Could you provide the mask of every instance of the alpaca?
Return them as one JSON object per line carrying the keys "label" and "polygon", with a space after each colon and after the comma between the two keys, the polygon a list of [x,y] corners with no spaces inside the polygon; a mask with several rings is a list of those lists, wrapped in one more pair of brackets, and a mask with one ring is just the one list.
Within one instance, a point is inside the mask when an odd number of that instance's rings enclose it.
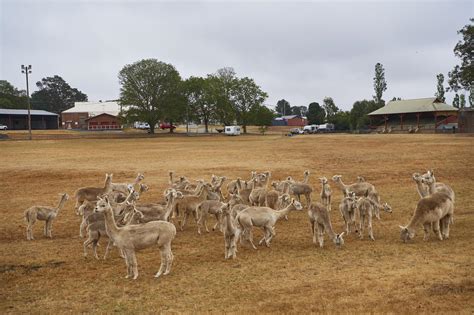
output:
{"label": "alpaca", "polygon": [[351,230],[351,226],[357,232],[356,227],[355,229],[356,224],[355,217],[357,206],[356,202],[357,202],[356,198],[355,193],[351,192],[349,192],[341,201],[339,208],[341,214],[345,222],[346,228],[346,234],[350,234]]}
{"label": "alpaca", "polygon": [[237,250],[236,245],[239,232],[235,225],[234,220],[231,214],[231,207],[229,203],[224,203],[220,209],[221,214],[222,218],[222,229],[224,234],[225,246],[225,260],[230,258],[235,259]]}
{"label": "alpaca", "polygon": [[248,182],[242,181],[239,179],[237,179],[237,191],[238,195],[242,198],[243,202],[250,205],[250,201],[249,198],[251,193],[254,188],[254,185],[257,179],[255,177],[252,181]]}
{"label": "alpaca", "polygon": [[451,188],[451,187],[443,183],[437,182],[433,170],[429,170],[427,173],[422,176],[422,183],[426,185],[427,185],[429,193],[432,194],[437,191],[442,192],[448,195],[453,203],[455,202],[455,196],[454,192]]}
{"label": "alpaca", "polygon": [[274,227],[277,221],[285,216],[292,210],[302,210],[301,203],[293,199],[291,202],[285,209],[280,210],[276,210],[266,207],[249,207],[240,212],[236,217],[236,222],[238,223],[239,229],[243,231],[242,234],[250,243],[254,249],[257,249],[253,242],[252,229],[253,226],[260,227],[264,230],[264,235],[258,244],[260,245],[264,242],[267,247],[269,247],[271,241],[276,234],[274,230]]}
{"label": "alpaca", "polygon": [[105,184],[103,188],[93,187],[87,187],[79,188],[75,193],[76,204],[75,205],[76,214],[79,215],[78,210],[79,206],[86,200],[91,201],[96,201],[98,198],[98,196],[108,193],[112,190],[112,182],[113,174],[106,174]]}
{"label": "alpaca", "polygon": [[[226,188],[228,193],[236,193],[237,191],[238,185],[238,181],[243,181],[239,178],[235,180],[232,180],[228,183]],[[251,172],[251,178],[250,176],[249,182],[253,180],[257,175],[258,174],[254,171]]]}
{"label": "alpaca", "polygon": [[190,182],[183,176],[180,177],[179,180],[174,180],[173,177],[174,175],[174,171],[169,171],[169,185],[170,187],[178,190],[182,190],[185,189],[186,186],[190,184]]}
{"label": "alpaca", "polygon": [[331,211],[331,194],[332,192],[330,187],[328,183],[328,181],[326,177],[319,178],[320,181],[322,186],[321,193],[320,192],[321,199],[321,203],[327,207],[328,211]]}
{"label": "alpaca", "polygon": [[128,195],[128,194],[131,189],[129,188],[134,188],[144,179],[144,175],[140,173],[139,172],[133,183],[112,183],[111,186],[112,191],[115,191],[124,194],[125,196]]}
{"label": "alpaca", "polygon": [[[184,195],[197,195],[200,191],[203,184],[204,186],[205,182],[205,181],[201,179],[195,181],[198,183],[194,185],[189,184],[184,188],[186,189],[177,189],[175,190],[179,191]],[[168,189],[172,189],[174,188],[170,188]]]}
{"label": "alpaca", "polygon": [[343,238],[344,232],[340,234],[336,234],[333,229],[330,219],[329,213],[325,206],[317,202],[310,205],[308,212],[309,219],[311,224],[311,228],[313,237],[313,242],[316,246],[318,240],[320,248],[322,248],[324,244],[324,232],[326,231],[337,247],[343,246],[344,242]]}
{"label": "alpaca", "polygon": [[224,197],[222,191],[222,186],[225,181],[228,178],[224,176],[220,177],[213,175],[216,178],[213,178],[214,182],[211,179],[211,182],[213,194],[211,194],[214,198],[215,195],[214,194],[217,194],[218,195],[218,199],[213,199],[214,200],[224,200]]}
{"label": "alpaca", "polygon": [[357,182],[366,182],[365,178],[362,176],[357,176]]}
{"label": "alpaca", "polygon": [[414,173],[412,176],[412,178],[415,182],[417,186],[417,190],[420,196],[421,199],[429,194],[429,187],[428,187],[424,184],[423,183],[423,176],[418,173]]}
{"label": "alpaca", "polygon": [[81,206],[80,206],[78,212],[79,210],[80,215],[82,215],[82,218],[80,226],[79,237],[83,238],[86,232],[86,229],[88,225],[87,220],[86,220],[88,216],[92,214],[94,209],[96,205],[96,202],[92,202],[85,200]]}
{"label": "alpaca", "polygon": [[309,182],[310,171],[309,170],[305,170],[304,173],[304,178],[302,182],[302,183],[306,184],[310,183]]}
{"label": "alpaca", "polygon": [[27,235],[27,240],[33,240],[33,226],[37,220],[45,221],[44,231],[44,235],[47,237],[52,238],[52,224],[53,220],[57,217],[58,213],[64,206],[69,197],[68,193],[64,193],[61,197],[59,203],[57,207],[43,206],[33,206],[27,209],[24,213],[25,219],[27,223],[26,233]]}
{"label": "alpaca", "polygon": [[204,184],[201,188],[199,195],[195,196],[193,195],[185,196],[177,202],[175,203],[173,212],[178,218],[181,209],[183,213],[183,218],[180,225],[180,229],[183,230],[186,224],[187,219],[192,213],[197,223],[197,216],[196,209],[199,204],[205,200],[206,200],[208,195],[211,190],[211,186],[208,184]]}
{"label": "alpaca", "polygon": [[372,209],[374,208],[372,200],[368,198],[368,191],[365,196],[359,198],[356,203],[359,214],[360,221],[359,224],[359,238],[362,239],[363,237],[363,229],[366,223],[367,223],[368,228],[368,232],[370,239],[374,241],[375,239],[373,235],[372,220],[373,213]]}
{"label": "alpaca", "polygon": [[371,184],[367,182],[358,182],[353,184],[347,185],[345,185],[342,181],[342,175],[335,175],[331,178],[341,190],[342,191],[344,195],[348,192],[353,192],[358,196],[360,197],[364,195],[367,190],[369,190],[369,193],[376,189],[375,188],[372,184]]}
{"label": "alpaca", "polygon": [[173,256],[171,248],[171,244],[176,235],[176,228],[172,223],[164,221],[154,221],[139,225],[130,225],[122,227],[118,227],[115,221],[112,209],[107,197],[98,200],[96,211],[104,213],[106,231],[113,242],[124,254],[128,272],[126,278],[130,278],[137,279],[138,275],[138,267],[135,252],[152,246],[156,244],[159,247],[161,255],[161,263],[159,271],[155,275],[156,278],[170,273],[173,260]]}
{"label": "alpaca", "polygon": [[206,232],[210,233],[207,225],[207,220],[208,214],[213,214],[216,218],[216,222],[213,228],[214,231],[219,225],[220,221],[220,208],[225,204],[217,200],[205,200],[198,205],[196,210],[198,215],[197,227],[198,229],[198,234],[201,234],[201,229],[202,225],[204,225]]}
{"label": "alpaca", "polygon": [[172,212],[176,202],[184,197],[182,193],[173,189],[169,189],[165,197],[166,201],[166,205],[152,203],[135,205],[134,209],[143,215],[134,221],[133,220],[133,224],[146,223],[152,221],[159,221],[157,220],[165,221],[169,221]]}
{"label": "alpaca", "polygon": [[[291,202],[291,198],[289,194],[287,193],[283,193],[283,194],[279,196],[277,201],[275,205],[275,210],[281,210],[287,207]],[[288,215],[285,215],[284,217],[287,222],[288,220]]]}
{"label": "alpaca", "polygon": [[[420,199],[418,202],[412,218],[407,226],[400,226],[401,230],[400,235],[401,240],[404,242],[414,238],[417,226],[422,225],[424,230],[424,241],[428,240],[430,227],[432,226],[434,232],[440,240],[447,239],[449,238],[449,225],[454,212],[454,204],[449,195],[443,192],[438,191]],[[440,224],[441,226],[441,233],[440,230]]]}
{"label": "alpaca", "polygon": [[301,201],[301,195],[304,195],[308,206],[311,204],[311,194],[313,190],[311,186],[309,184],[296,182],[290,185],[290,189],[291,193],[295,195],[300,203]]}

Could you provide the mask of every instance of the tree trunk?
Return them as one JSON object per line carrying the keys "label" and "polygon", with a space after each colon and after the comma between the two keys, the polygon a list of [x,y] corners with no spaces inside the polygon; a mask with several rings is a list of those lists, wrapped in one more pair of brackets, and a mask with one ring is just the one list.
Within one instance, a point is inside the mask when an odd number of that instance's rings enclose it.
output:
{"label": "tree trunk", "polygon": [[150,134],[154,134],[155,132],[155,124],[153,123],[148,123],[150,128],[149,127],[149,132]]}
{"label": "tree trunk", "polygon": [[171,119],[169,123],[170,125],[170,133],[173,133],[174,131],[173,127],[172,129],[173,123],[173,122]]}
{"label": "tree trunk", "polygon": [[248,126],[244,125],[243,124],[243,128],[245,135],[247,132],[247,128],[246,127]]}
{"label": "tree trunk", "polygon": [[208,124],[209,122],[207,118],[204,119],[205,129],[205,133],[206,133],[210,132],[208,130]]}

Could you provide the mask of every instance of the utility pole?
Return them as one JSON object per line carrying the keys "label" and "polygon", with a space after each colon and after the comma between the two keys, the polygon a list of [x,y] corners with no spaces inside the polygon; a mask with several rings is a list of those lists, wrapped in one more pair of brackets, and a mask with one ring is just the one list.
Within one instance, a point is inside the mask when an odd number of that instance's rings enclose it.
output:
{"label": "utility pole", "polygon": [[22,74],[23,73],[25,73],[26,79],[27,100],[28,108],[28,124],[29,136],[29,140],[32,140],[31,121],[31,114],[30,112],[31,108],[29,94],[29,79],[28,75],[32,73],[31,68],[32,70],[32,66],[31,65],[25,66],[26,65],[21,65]]}

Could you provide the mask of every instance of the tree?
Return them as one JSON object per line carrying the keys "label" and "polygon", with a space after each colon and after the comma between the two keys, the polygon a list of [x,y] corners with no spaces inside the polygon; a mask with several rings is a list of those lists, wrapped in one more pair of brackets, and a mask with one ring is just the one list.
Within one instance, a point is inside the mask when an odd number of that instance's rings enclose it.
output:
{"label": "tree", "polygon": [[460,104],[460,100],[459,95],[460,94],[456,93],[453,100],[453,105],[454,107],[459,108]]}
{"label": "tree", "polygon": [[[462,35],[462,39],[457,43],[454,49],[454,54],[461,59],[461,65],[456,65],[453,70],[448,73],[448,82],[450,89],[456,92],[461,89],[468,91],[471,91],[474,81],[474,24],[469,24],[460,29],[457,33]],[[472,17],[469,22],[474,22]]]}
{"label": "tree", "polygon": [[215,113],[215,103],[213,100],[212,91],[209,84],[212,79],[210,78],[205,79],[200,77],[191,77],[183,82],[183,88],[184,94],[186,98],[188,108],[187,109],[187,116],[192,119],[198,119],[204,123],[205,127],[205,132],[208,133],[208,129],[209,121],[214,117]]}
{"label": "tree", "polygon": [[36,85],[39,90],[31,94],[31,103],[33,108],[45,110],[59,114],[63,111],[72,107],[73,107],[75,102],[80,102],[87,101],[88,99],[87,95],[75,88],[72,88],[62,77],[55,75],[56,76],[43,78],[42,80],[37,82]]}
{"label": "tree", "polygon": [[289,102],[284,99],[282,99],[278,101],[275,109],[278,114],[283,115],[287,115],[291,114],[291,107]]}
{"label": "tree", "polygon": [[293,115],[306,116],[307,112],[307,107],[305,106],[292,106],[291,109],[290,113]]}
{"label": "tree", "polygon": [[[150,132],[154,134],[155,125],[162,119],[168,116],[174,118],[176,113],[175,107],[181,107],[183,98],[180,95],[180,87],[181,79],[179,74],[173,65],[158,61],[155,59],[144,59],[132,64],[125,65],[119,73],[118,78],[121,86],[120,91],[120,103],[129,109],[125,113],[126,119],[147,122],[150,127]],[[166,112],[172,110],[171,114]]]}
{"label": "tree", "polygon": [[323,100],[323,107],[325,111],[326,115],[326,120],[329,122],[333,122],[331,121],[334,116],[339,110],[339,108],[335,105],[334,100],[330,97],[325,97]]}
{"label": "tree", "polygon": [[320,124],[324,123],[324,121],[326,114],[324,108],[320,106],[318,102],[313,102],[309,104],[308,108],[307,117],[309,124]]}
{"label": "tree", "polygon": [[460,94],[459,103],[459,108],[465,108],[466,104],[465,94],[464,96],[464,94]]}
{"label": "tree", "polygon": [[226,67],[224,68],[218,69],[216,73],[208,75],[210,96],[213,102],[215,102],[215,113],[218,120],[225,125],[232,125],[235,118],[234,106],[232,97],[236,84],[237,77],[236,77],[234,69],[230,67]]}
{"label": "tree", "polygon": [[331,123],[335,124],[335,129],[338,130],[349,130],[351,125],[351,117],[350,112],[346,111],[339,111],[333,115]]}
{"label": "tree", "polygon": [[375,75],[373,79],[374,83],[374,86],[375,94],[373,97],[375,102],[378,103],[383,103],[383,98],[382,100],[383,93],[387,88],[387,84],[385,78],[385,71],[382,64],[378,62],[375,66]]}
{"label": "tree", "polygon": [[247,127],[251,122],[251,111],[255,109],[256,107],[263,106],[263,103],[268,96],[254,81],[253,79],[246,77],[236,80],[233,91],[234,93],[232,97],[235,112],[238,122],[242,125],[244,133],[247,133]]}
{"label": "tree", "polygon": [[435,95],[440,101],[444,103],[445,102],[445,98],[444,93],[445,95],[444,82],[444,75],[441,73],[437,75],[437,91],[435,94]]}
{"label": "tree", "polygon": [[351,129],[361,129],[366,128],[369,124],[369,119],[367,114],[380,108],[384,106],[383,103],[378,103],[374,100],[369,101],[367,100],[360,101],[356,101],[353,106],[350,112],[350,116]]}
{"label": "tree", "polygon": [[270,126],[275,115],[273,111],[267,107],[265,106],[257,106],[251,111],[252,123],[258,126]]}
{"label": "tree", "polygon": [[6,80],[0,80],[0,108],[21,109],[27,109],[27,99],[26,92],[22,90],[19,90]]}
{"label": "tree", "polygon": [[390,100],[393,101],[403,100],[399,97],[394,97]]}

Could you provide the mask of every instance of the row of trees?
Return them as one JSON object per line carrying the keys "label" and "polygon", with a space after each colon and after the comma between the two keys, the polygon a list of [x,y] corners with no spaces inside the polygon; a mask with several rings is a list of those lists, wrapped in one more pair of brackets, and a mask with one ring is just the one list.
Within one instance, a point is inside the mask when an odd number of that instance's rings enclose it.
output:
{"label": "row of trees", "polygon": [[209,124],[217,122],[226,125],[237,123],[243,127],[245,133],[248,125],[270,125],[274,115],[272,111],[262,104],[268,96],[250,77],[238,78],[233,68],[223,68],[205,77],[193,77],[183,80],[174,66],[154,59],[146,59],[124,66],[119,74],[120,90],[120,102],[126,108],[122,115],[126,121],[143,121],[148,123],[153,134],[155,125],[160,121],[177,122],[196,121],[203,122],[207,133]]}
{"label": "row of trees", "polygon": [[[30,98],[31,109],[45,110],[59,114],[63,111],[74,106],[74,102],[87,101],[87,95],[75,88],[73,88],[62,78],[56,75],[56,76],[44,78],[36,83],[38,91],[33,92]],[[15,87],[9,82],[5,80],[0,80],[0,108],[19,109],[27,109],[28,99],[25,90],[20,90]]]}

